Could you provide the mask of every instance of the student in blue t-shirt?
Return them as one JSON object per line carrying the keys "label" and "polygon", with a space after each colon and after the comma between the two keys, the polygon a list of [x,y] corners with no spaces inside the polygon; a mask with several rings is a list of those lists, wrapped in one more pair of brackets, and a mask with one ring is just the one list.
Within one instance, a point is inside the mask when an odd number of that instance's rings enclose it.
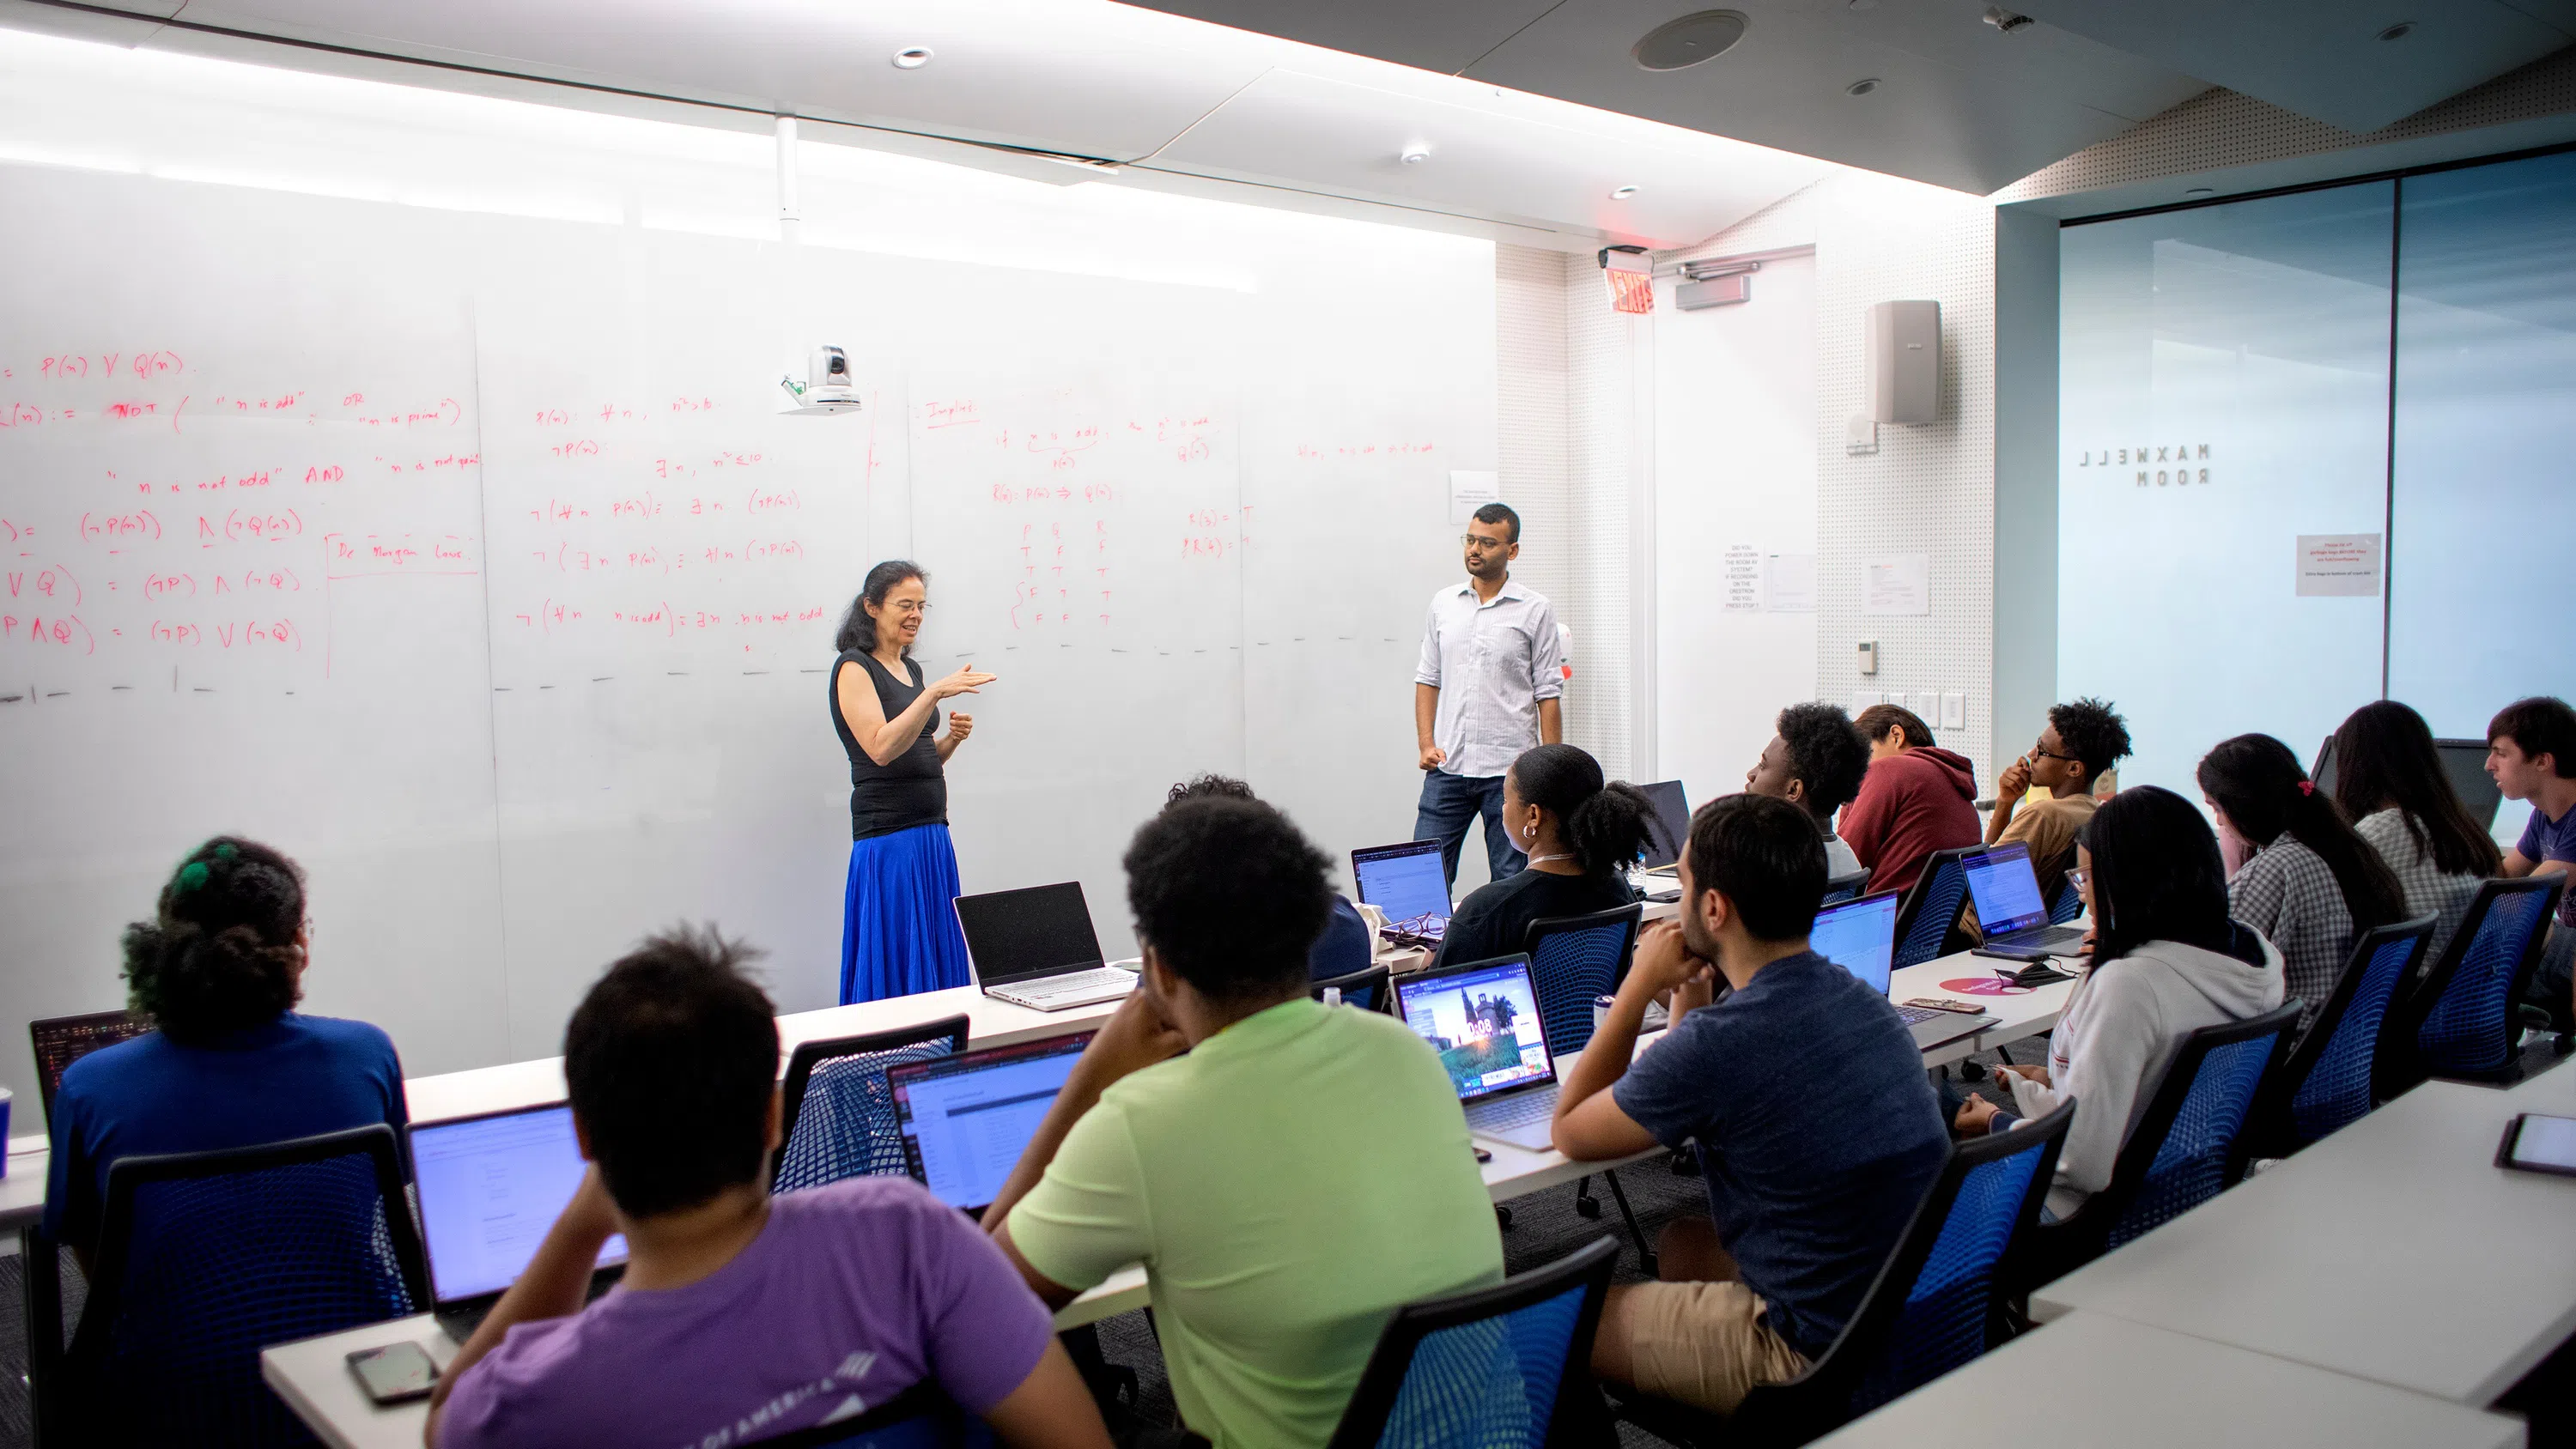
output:
{"label": "student in blue t-shirt", "polygon": [[[1309,952],[1309,975],[1311,981],[1326,982],[1361,972],[1373,965],[1376,944],[1364,918],[1347,898],[1335,892],[1331,897],[1326,925]],[[1257,795],[1245,781],[1220,775],[1203,774],[1172,786],[1167,793],[1165,809],[1188,800],[1219,798],[1257,800]]]}
{"label": "student in blue t-shirt", "polygon": [[51,1111],[51,1159],[43,1227],[86,1258],[95,1245],[109,1168],[122,1157],[216,1150],[284,1141],[381,1122],[400,1131],[407,1121],[401,1064],[389,1037],[371,1024],[297,1014],[310,943],[302,871],[269,846],[221,836],[193,851],[161,892],[154,919],[130,924],[124,936],[125,971],[133,1007],[152,1018],[158,1030],[83,1057],[66,1070]]}
{"label": "student in blue t-shirt", "polygon": [[[2516,845],[2504,853],[2501,875],[2509,877],[2576,873],[2576,710],[2560,699],[2545,696],[2522,699],[2499,712],[2489,724],[2487,769],[2506,798],[2529,802],[2533,810]],[[2563,1031],[2572,1020],[2570,993],[2576,985],[2576,893],[2562,899],[2559,916],[2527,991],[2527,998],[2556,1015]]]}
{"label": "student in blue t-shirt", "polygon": [[[1949,1139],[1911,1034],[1885,996],[1808,948],[1808,934],[1827,879],[1823,842],[1806,810],[1779,799],[1737,794],[1708,803],[1695,814],[1680,863],[1681,917],[1648,928],[1609,1014],[1565,1079],[1552,1132],[1556,1146],[1574,1160],[1604,1161],[1697,1139],[1711,1217],[1670,1223],[1659,1246],[1665,1282],[1612,1287],[1595,1337],[1594,1368],[1602,1377],[1718,1414],[1732,1413],[1753,1387],[1794,1378],[1820,1357],[1852,1316],[1944,1162]],[[1646,1004],[1669,991],[1675,1026],[1640,1058],[1633,1051]],[[1733,987],[1724,1003],[1708,1006],[1717,974]]]}

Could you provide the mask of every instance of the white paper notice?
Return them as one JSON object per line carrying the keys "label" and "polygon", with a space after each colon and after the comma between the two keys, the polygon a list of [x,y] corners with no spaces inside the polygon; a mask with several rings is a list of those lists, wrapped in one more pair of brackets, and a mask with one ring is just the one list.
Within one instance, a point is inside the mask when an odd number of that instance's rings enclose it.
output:
{"label": "white paper notice", "polygon": [[1763,577],[1761,552],[1752,545],[1737,543],[1725,547],[1722,564],[1722,611],[1729,613],[1759,612],[1763,606]]}
{"label": "white paper notice", "polygon": [[1765,558],[1763,595],[1765,611],[1773,613],[1812,614],[1815,610],[1816,559],[1813,554],[1771,553]]}
{"label": "white paper notice", "polygon": [[1885,556],[1864,561],[1864,615],[1876,617],[1925,615],[1929,613],[1929,577],[1928,554],[1914,553]]}
{"label": "white paper notice", "polygon": [[1451,525],[1462,527],[1471,521],[1475,511],[1485,505],[1499,501],[1499,474],[1493,471],[1452,470],[1450,474],[1451,512]]}
{"label": "white paper notice", "polygon": [[2331,535],[2298,535],[2297,540],[2297,568],[2296,595],[2304,597],[2377,597],[2381,590],[2383,535],[2376,533]]}

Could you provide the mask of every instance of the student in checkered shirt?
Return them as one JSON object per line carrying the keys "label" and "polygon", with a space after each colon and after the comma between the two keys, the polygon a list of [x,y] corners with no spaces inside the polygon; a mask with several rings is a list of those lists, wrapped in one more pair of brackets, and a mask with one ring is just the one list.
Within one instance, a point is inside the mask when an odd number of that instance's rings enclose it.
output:
{"label": "student in checkered shirt", "polygon": [[2231,915],[2270,940],[2284,956],[2287,995],[2303,1000],[2302,1031],[2312,1021],[2338,984],[2354,939],[2364,930],[2403,919],[2404,897],[2394,873],[2348,823],[2330,796],[2315,787],[2288,746],[2267,734],[2246,734],[2222,742],[2199,764],[2196,778],[2224,836],[2232,833],[2250,853],[2229,881]]}

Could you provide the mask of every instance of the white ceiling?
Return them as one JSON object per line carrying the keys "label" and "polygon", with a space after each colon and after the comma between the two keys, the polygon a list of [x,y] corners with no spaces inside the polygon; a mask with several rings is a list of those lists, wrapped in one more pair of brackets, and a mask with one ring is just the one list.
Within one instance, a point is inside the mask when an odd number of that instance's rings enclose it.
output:
{"label": "white ceiling", "polygon": [[[614,107],[624,92],[1108,161],[1139,169],[1408,207],[1427,216],[1497,224],[1517,239],[1582,251],[1610,240],[1672,248],[1697,242],[1810,183],[1830,168],[1806,157],[1555,99],[1099,0],[773,0],[761,4],[668,0],[98,0],[149,20],[102,20],[95,5],[72,10],[34,0],[0,0],[0,23],[294,66],[385,75],[379,56],[461,69],[409,72],[418,83],[479,88],[491,73],[600,88],[588,103]],[[935,58],[917,71],[891,65],[895,51],[926,45]],[[1408,148],[1429,152],[1417,165],[1399,161]]]}

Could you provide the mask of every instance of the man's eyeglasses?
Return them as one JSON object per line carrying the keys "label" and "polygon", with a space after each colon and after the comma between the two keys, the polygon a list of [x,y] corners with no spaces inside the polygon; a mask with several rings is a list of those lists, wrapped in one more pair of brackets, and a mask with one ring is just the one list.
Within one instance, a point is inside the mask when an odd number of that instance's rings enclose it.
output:
{"label": "man's eyeglasses", "polygon": [[1511,546],[1507,541],[1487,538],[1471,534],[1462,536],[1461,542],[1467,549],[1477,551],[1500,551]]}

